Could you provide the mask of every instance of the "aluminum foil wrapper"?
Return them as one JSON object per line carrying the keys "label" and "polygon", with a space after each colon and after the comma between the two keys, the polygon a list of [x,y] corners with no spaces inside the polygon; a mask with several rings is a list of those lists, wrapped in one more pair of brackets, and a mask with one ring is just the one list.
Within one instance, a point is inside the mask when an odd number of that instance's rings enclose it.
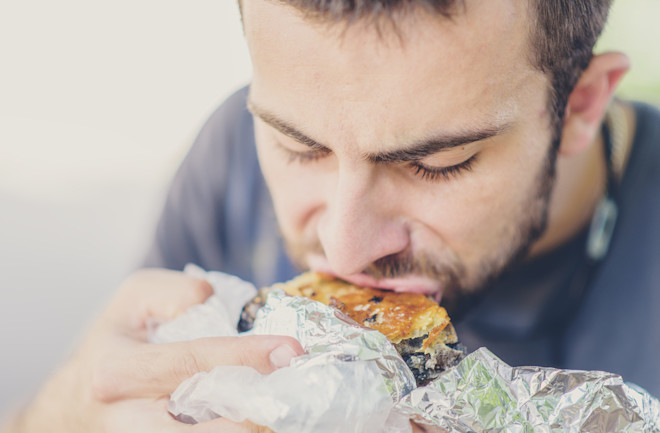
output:
{"label": "aluminum foil wrapper", "polygon": [[[295,358],[290,366],[264,376],[249,367],[221,366],[208,373],[199,373],[181,384],[171,396],[169,410],[180,420],[191,423],[207,421],[220,416],[239,422],[246,419],[280,433],[410,433],[411,429],[408,419],[430,427],[428,431],[486,433],[551,433],[568,432],[593,433],[626,432],[660,433],[660,402],[639,387],[624,383],[618,375],[594,371],[574,371],[535,367],[510,367],[484,348],[477,350],[425,387],[416,388],[412,374],[386,338],[376,331],[361,327],[337,310],[305,298],[291,297],[276,291],[269,296],[267,303],[259,312],[251,333],[289,335],[299,340],[308,354]],[[237,335],[235,328],[242,306],[256,291],[251,285],[229,275],[215,272],[207,273],[196,267],[188,267],[186,271],[211,283],[217,291],[205,304],[194,307],[178,318],[154,328],[151,341],[163,343],[203,337]]]}
{"label": "aluminum foil wrapper", "polygon": [[[360,325],[339,311],[316,301],[305,298],[288,296],[281,290],[275,290],[269,294],[266,304],[257,314],[252,333],[264,335],[288,335],[299,341],[308,354],[294,359],[292,365],[311,362],[324,362],[329,357],[320,355],[328,355],[344,361],[372,361],[377,365],[393,401],[396,402],[415,388],[415,380],[412,373],[389,340],[381,333]],[[311,361],[318,356],[319,360]]]}
{"label": "aluminum foil wrapper", "polygon": [[397,410],[419,423],[444,429],[450,432],[493,433],[550,433],[569,432],[592,433],[629,432],[660,433],[660,402],[639,387],[625,384],[620,376],[605,372],[565,370],[537,367],[510,367],[486,349],[482,348],[467,356],[460,364],[444,373],[430,384],[412,391],[397,404]]}

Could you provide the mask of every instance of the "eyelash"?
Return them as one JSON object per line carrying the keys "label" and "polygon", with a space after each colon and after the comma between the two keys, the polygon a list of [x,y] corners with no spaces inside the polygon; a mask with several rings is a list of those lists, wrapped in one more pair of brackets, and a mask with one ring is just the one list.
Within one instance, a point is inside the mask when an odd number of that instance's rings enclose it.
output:
{"label": "eyelash", "polygon": [[301,163],[313,162],[322,158],[329,154],[331,151],[328,149],[320,149],[303,152],[298,152],[290,150],[283,146],[278,143],[278,147],[284,152],[288,159],[287,163],[292,163],[296,162]]}
{"label": "eyelash", "polygon": [[[457,177],[465,172],[470,172],[477,157],[477,153],[461,163],[453,166],[445,167],[429,167],[417,162],[412,162],[408,165],[413,169],[415,175],[426,181],[433,182],[441,179],[446,181]],[[292,163],[297,162],[302,164],[317,161],[332,152],[328,149],[321,149],[304,152],[299,152],[293,151],[281,145],[277,146],[284,152],[288,159],[287,163]]]}
{"label": "eyelash", "polygon": [[461,163],[453,166],[445,167],[428,167],[418,162],[411,163],[416,175],[427,181],[432,182],[436,181],[440,179],[447,181],[457,177],[465,172],[470,172],[477,157],[477,153]]}

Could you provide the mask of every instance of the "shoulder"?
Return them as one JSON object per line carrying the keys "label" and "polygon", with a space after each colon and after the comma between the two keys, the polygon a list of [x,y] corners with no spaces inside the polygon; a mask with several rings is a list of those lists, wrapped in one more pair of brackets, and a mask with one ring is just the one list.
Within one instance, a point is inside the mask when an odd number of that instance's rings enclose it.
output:
{"label": "shoulder", "polygon": [[633,178],[636,171],[643,167],[660,159],[660,108],[644,103],[635,102],[631,104],[634,110],[635,124],[635,129],[633,137],[633,145],[630,156],[629,167]]}
{"label": "shoulder", "polygon": [[660,356],[660,268],[660,181],[660,111],[652,106],[635,103],[636,123],[634,143],[620,187],[619,202],[619,213],[609,253],[597,270],[581,311],[569,331],[568,367],[572,368],[605,370],[621,374],[625,380],[640,384],[655,394],[660,394],[660,377],[657,373],[657,360]]}
{"label": "shoulder", "polygon": [[637,120],[636,124],[637,132],[636,138],[640,138],[651,132],[655,132],[657,137],[660,132],[660,109],[656,106],[641,102],[630,102],[630,103],[634,109]]}
{"label": "shoulder", "polygon": [[245,86],[232,94],[211,114],[203,129],[216,129],[239,125],[250,119],[251,117],[247,109],[247,99],[249,87]]}
{"label": "shoulder", "polygon": [[253,139],[252,122],[252,118],[247,109],[247,104],[248,86],[240,89],[226,99],[209,117],[200,131],[193,147],[216,148],[223,145],[227,146],[248,139]]}
{"label": "shoulder", "polygon": [[246,106],[248,87],[244,87],[227,98],[207,119],[189,150],[177,173],[175,184],[180,180],[188,183],[192,180],[199,184],[204,186],[204,190],[218,190],[213,195],[224,196],[223,190],[227,188],[227,179],[243,172],[247,165],[251,170],[256,163],[256,148],[254,144],[254,136],[252,116],[248,111]]}

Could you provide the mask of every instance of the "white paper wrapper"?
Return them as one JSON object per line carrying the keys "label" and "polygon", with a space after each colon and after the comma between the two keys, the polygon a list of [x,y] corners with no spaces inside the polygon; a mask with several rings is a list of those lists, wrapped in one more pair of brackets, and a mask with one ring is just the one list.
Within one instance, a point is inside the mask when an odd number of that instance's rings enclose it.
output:
{"label": "white paper wrapper", "polygon": [[266,426],[279,433],[345,432],[354,433],[369,431],[378,432],[383,430],[393,403],[380,375],[379,369],[373,362],[361,361],[343,361],[333,356],[322,355],[297,362],[295,366],[280,369],[269,375],[262,375],[248,367],[219,367],[207,374],[199,374],[182,384],[171,397],[170,411],[181,420],[189,422],[201,422],[223,416],[235,421],[247,419],[256,424]]}
{"label": "white paper wrapper", "polygon": [[[173,415],[186,422],[200,422],[222,416],[238,422],[247,419],[257,424],[268,426],[277,433],[334,432],[405,433],[411,431],[408,419],[455,433],[557,433],[561,432],[590,433],[631,432],[660,433],[660,402],[638,387],[624,384],[620,377],[609,373],[561,370],[537,367],[511,368],[485,349],[479,349],[425,387],[414,389],[414,379],[402,360],[381,333],[354,325],[342,314],[317,302],[273,292],[255,320],[254,333],[288,335],[298,339],[309,354],[294,359],[291,365],[270,375],[261,375],[249,367],[219,367],[208,373],[201,373],[186,381],[172,394],[169,408]],[[200,268],[189,268],[199,276],[206,276],[217,292],[204,306],[198,306],[171,322],[161,325],[153,334],[153,341],[166,342],[210,336],[236,335],[235,329],[242,307],[255,293],[254,287],[231,276],[219,273],[202,274]]]}
{"label": "white paper wrapper", "polygon": [[207,337],[234,336],[239,335],[236,326],[243,306],[256,295],[257,290],[252,284],[232,275],[220,272],[206,272],[202,269],[194,265],[188,264],[183,271],[193,277],[208,281],[214,289],[214,294],[205,303],[192,307],[184,314],[169,322],[152,324],[152,329],[150,341],[156,343],[183,341]]}

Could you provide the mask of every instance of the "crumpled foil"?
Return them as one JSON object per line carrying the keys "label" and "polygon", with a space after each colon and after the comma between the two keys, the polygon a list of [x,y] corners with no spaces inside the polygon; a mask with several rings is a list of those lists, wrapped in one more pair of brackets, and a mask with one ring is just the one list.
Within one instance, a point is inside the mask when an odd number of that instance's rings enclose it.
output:
{"label": "crumpled foil", "polygon": [[510,367],[486,349],[481,348],[466,357],[459,365],[447,371],[427,386],[414,390],[397,404],[397,409],[418,423],[442,428],[450,432],[525,433],[529,432],[558,433],[562,432],[591,433],[629,432],[660,433],[660,402],[638,387],[625,384],[620,376],[606,372],[567,370],[537,367]]}
{"label": "crumpled foil", "polygon": [[[361,326],[341,312],[316,301],[305,298],[288,296],[281,290],[274,290],[269,295],[265,306],[260,309],[251,332],[260,335],[286,335],[297,339],[307,354],[293,360],[292,366],[309,362],[320,355],[330,355],[345,361],[373,361],[378,367],[394,402],[398,401],[416,387],[414,376],[389,340],[380,332]],[[326,360],[327,356],[318,359]]]}
{"label": "crumpled foil", "polygon": [[[338,311],[306,298],[289,297],[275,290],[258,314],[252,333],[288,335],[298,339],[308,353],[294,359],[290,366],[263,376],[249,367],[221,366],[208,373],[199,373],[181,384],[171,397],[169,409],[178,419],[188,422],[201,422],[222,416],[238,422],[246,419],[280,433],[362,433],[410,433],[408,419],[432,427],[429,431],[447,431],[453,433],[557,433],[561,432],[590,433],[631,432],[660,433],[660,402],[642,389],[626,383],[616,374],[594,371],[576,371],[537,367],[510,367],[486,349],[479,349],[426,386],[414,389],[414,378],[401,358],[382,334],[358,325]],[[182,316],[155,329],[151,340],[163,342],[211,336],[236,335],[235,328],[242,305],[254,294],[253,290],[235,277],[219,273],[209,273],[205,275],[217,292],[204,306],[194,307]],[[199,268],[186,268],[198,277],[205,276]]]}

